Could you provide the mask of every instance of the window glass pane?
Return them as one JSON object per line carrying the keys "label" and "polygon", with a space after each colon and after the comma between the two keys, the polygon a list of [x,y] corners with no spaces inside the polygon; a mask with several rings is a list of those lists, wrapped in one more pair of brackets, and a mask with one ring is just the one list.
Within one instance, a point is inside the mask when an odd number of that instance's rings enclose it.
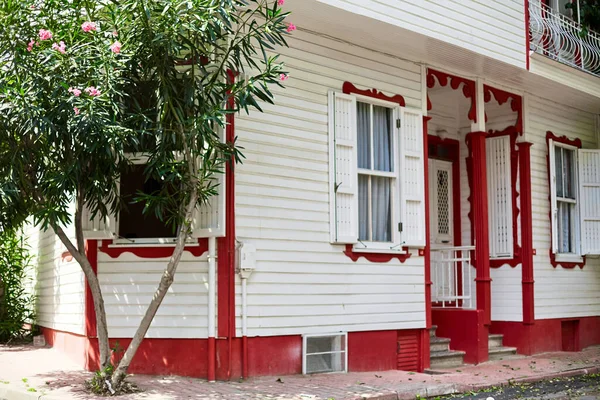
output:
{"label": "window glass pane", "polygon": [[450,233],[450,221],[449,198],[449,194],[450,192],[448,171],[442,170],[437,170],[437,192],[438,196],[437,203],[438,225],[438,234],[447,235]]}
{"label": "window glass pane", "polygon": [[562,202],[558,202],[557,207],[558,205],[558,253],[575,253],[573,246],[574,241],[572,236],[573,234],[573,230],[574,204]]}
{"label": "window glass pane", "polygon": [[564,197],[563,182],[563,167],[562,148],[557,146],[554,147],[555,155],[555,163],[556,185],[556,193],[557,197]]}
{"label": "window glass pane", "polygon": [[575,168],[574,161],[575,163],[574,151],[572,150],[563,149],[563,157],[564,178],[563,182],[564,197],[574,199],[576,198],[575,191]]}
{"label": "window glass pane", "polygon": [[371,169],[371,150],[370,127],[371,124],[370,119],[371,118],[370,111],[370,105],[366,103],[357,102],[357,124],[358,168],[367,169]]}
{"label": "window glass pane", "polygon": [[393,171],[392,154],[392,132],[391,125],[392,111],[390,108],[378,106],[373,106],[373,137],[374,159],[374,169],[381,171]]}
{"label": "window glass pane", "polygon": [[373,241],[387,242],[391,242],[391,178],[371,176],[372,204],[372,211]]}
{"label": "window glass pane", "polygon": [[369,176],[365,175],[358,175],[358,187],[359,219],[359,240],[366,241],[370,240],[369,235],[369,214],[368,207],[369,201],[368,194]]}

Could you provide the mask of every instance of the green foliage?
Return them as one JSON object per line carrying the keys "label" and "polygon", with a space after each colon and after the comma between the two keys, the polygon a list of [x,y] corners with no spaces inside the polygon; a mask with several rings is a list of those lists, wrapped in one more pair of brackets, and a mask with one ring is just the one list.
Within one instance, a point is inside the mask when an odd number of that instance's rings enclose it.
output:
{"label": "green foliage", "polygon": [[[597,32],[600,32],[600,0],[579,0],[579,8],[576,2],[566,4],[564,8],[572,10],[574,20],[580,20],[583,29],[583,33],[585,36],[590,29]],[[581,14],[578,19],[578,12]]]}
{"label": "green foliage", "polygon": [[34,302],[35,298],[27,284],[31,281],[31,259],[27,246],[24,242],[22,236],[12,231],[0,232],[0,342],[6,342],[27,336],[29,331],[23,328],[25,323],[33,323],[35,319],[34,308]]}

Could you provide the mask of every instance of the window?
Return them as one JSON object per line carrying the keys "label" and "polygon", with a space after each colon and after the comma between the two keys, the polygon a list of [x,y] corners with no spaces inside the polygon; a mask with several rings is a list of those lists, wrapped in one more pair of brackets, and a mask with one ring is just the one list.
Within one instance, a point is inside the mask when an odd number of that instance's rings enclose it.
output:
{"label": "window", "polygon": [[358,137],[357,146],[358,159],[359,241],[380,242],[393,242],[392,232],[393,210],[396,175],[394,171],[395,157],[393,131],[393,109],[362,102],[357,102],[357,133]]}
{"label": "window", "polygon": [[555,188],[557,215],[557,252],[567,254],[567,253],[578,254],[577,243],[577,233],[578,229],[576,181],[577,164],[576,163],[576,150],[556,145],[554,149],[555,168],[556,184]]}
{"label": "window", "polygon": [[347,333],[333,333],[335,334],[313,335],[303,335],[303,374],[335,372],[347,372]]}
{"label": "window", "polygon": [[421,247],[425,245],[423,126],[423,115],[419,110],[409,109],[392,102],[360,95],[353,95],[331,92],[329,100],[330,158],[330,221],[331,242],[337,244],[354,244],[354,251],[400,253],[405,246]]}

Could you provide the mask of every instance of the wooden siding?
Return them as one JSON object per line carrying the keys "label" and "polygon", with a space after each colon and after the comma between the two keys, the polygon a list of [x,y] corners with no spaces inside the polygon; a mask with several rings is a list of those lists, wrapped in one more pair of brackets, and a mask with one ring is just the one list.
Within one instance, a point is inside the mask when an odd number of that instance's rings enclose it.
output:
{"label": "wooden siding", "polygon": [[[361,88],[376,88],[390,94],[401,94],[409,107],[421,108],[421,71],[418,65],[322,38],[299,32],[290,39],[290,49],[281,50],[290,76],[285,90],[275,89],[277,106],[264,106],[265,113],[242,114],[236,120],[236,134],[247,158],[236,170],[236,225],[238,240],[256,246],[256,270],[248,281],[248,336],[255,336],[394,329],[421,328],[425,326],[424,277],[423,259],[415,254],[404,263],[394,260],[387,263],[370,263],[362,258],[354,262],[343,254],[344,246],[329,244],[329,190],[327,93],[330,89],[341,90],[343,81],[349,81]],[[240,287],[238,280],[236,305],[238,318],[241,310]],[[238,336],[241,323],[238,319]]]}
{"label": "wooden siding", "polygon": [[527,131],[527,140],[534,143],[531,150],[532,163],[531,168],[533,213],[533,245],[537,253],[534,257],[535,297],[535,319],[578,317],[600,315],[600,259],[588,258],[584,268],[565,269],[559,265],[556,269],[550,264],[549,253],[551,246],[551,231],[549,215],[550,211],[547,158],[546,131],[550,130],[557,136],[565,135],[570,138],[581,138],[584,148],[598,148],[595,130],[595,116],[569,107],[563,104],[558,104],[532,96],[528,98]]}
{"label": "wooden siding", "polygon": [[[28,225],[25,232],[33,259],[33,263],[36,267],[34,279],[35,284],[37,323],[41,326],[60,331],[84,334],[85,308],[85,282],[83,273],[78,263],[72,260],[63,259],[62,255],[66,249],[52,230],[43,231],[38,227]],[[66,233],[73,229],[65,228]]]}
{"label": "wooden siding", "polygon": [[483,55],[521,68],[526,67],[524,0],[494,0],[490,1],[480,0],[432,0],[425,3],[404,0],[388,1],[364,0],[318,0],[322,3],[403,28]]}
{"label": "wooden siding", "polygon": [[[169,258],[142,259],[128,252],[114,259],[99,251],[98,256],[98,275],[104,297],[110,338],[132,338],[149,303],[156,289]],[[174,282],[159,309],[146,336],[150,338],[206,338],[208,333],[207,328],[208,303],[207,264],[206,254],[197,259],[185,251],[174,278]]]}

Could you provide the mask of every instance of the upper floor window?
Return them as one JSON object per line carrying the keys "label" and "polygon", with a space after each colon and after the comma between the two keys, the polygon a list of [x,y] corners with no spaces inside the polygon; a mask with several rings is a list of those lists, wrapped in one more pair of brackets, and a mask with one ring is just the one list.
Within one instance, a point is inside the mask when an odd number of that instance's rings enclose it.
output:
{"label": "upper floor window", "polygon": [[578,208],[577,179],[577,156],[576,149],[554,144],[554,160],[555,188],[557,220],[557,252],[567,254],[579,254],[577,247],[578,241]]}

